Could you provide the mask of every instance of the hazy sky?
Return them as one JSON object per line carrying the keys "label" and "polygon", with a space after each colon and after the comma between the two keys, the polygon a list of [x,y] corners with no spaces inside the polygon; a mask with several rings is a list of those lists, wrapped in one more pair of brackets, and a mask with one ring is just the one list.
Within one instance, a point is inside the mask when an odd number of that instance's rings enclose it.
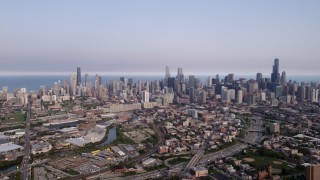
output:
{"label": "hazy sky", "polygon": [[161,0],[157,1],[149,0],[141,1],[137,0],[91,1],[74,0],[36,1],[29,1],[2,0],[0,4],[0,73],[15,72],[43,72],[47,73],[76,71],[76,66],[81,66],[83,72],[160,72],[164,74],[165,65],[170,65],[171,74],[176,75],[176,67],[182,66],[185,72],[210,73],[227,73],[231,72],[243,74],[261,72],[270,74],[275,56],[280,59],[280,71],[284,70],[289,74],[319,74],[320,54],[320,1],[290,0],[270,0],[262,1],[246,0],[224,1],[202,0]]}

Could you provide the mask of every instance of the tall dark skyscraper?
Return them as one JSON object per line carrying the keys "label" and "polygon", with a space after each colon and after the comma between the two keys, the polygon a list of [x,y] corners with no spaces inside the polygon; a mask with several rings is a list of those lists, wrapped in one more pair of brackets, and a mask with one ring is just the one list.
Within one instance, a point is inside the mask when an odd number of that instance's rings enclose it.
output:
{"label": "tall dark skyscraper", "polygon": [[194,103],[195,101],[195,91],[193,87],[189,89],[189,98],[191,103]]}
{"label": "tall dark skyscraper", "polygon": [[281,77],[281,84],[286,84],[286,73],[287,72],[283,71]]}
{"label": "tall dark skyscraper", "polygon": [[220,78],[218,73],[216,76],[216,84],[220,84]]}
{"label": "tall dark skyscraper", "polygon": [[184,78],[183,69],[182,68],[178,68],[178,73],[176,79],[180,81],[178,82],[184,82]]}
{"label": "tall dark skyscraper", "polygon": [[77,85],[80,85],[81,83],[81,71],[80,67],[77,67]]}
{"label": "tall dark skyscraper", "polygon": [[189,88],[195,88],[196,86],[196,81],[195,76],[191,75],[189,75]]}
{"label": "tall dark skyscraper", "polygon": [[261,82],[263,77],[262,74],[263,73],[257,73],[256,76],[256,81],[260,83]]}
{"label": "tall dark skyscraper", "polygon": [[168,87],[170,88],[174,88],[175,82],[175,78],[173,77],[169,77],[168,80]]}
{"label": "tall dark skyscraper", "polygon": [[272,83],[276,83],[278,84],[280,83],[280,79],[279,66],[279,59],[277,58],[274,60],[273,71],[271,74],[271,81]]}

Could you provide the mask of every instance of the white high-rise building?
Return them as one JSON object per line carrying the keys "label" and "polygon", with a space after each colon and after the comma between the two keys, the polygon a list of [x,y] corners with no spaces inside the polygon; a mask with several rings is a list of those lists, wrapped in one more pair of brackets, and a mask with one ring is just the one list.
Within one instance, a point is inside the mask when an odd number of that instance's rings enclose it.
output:
{"label": "white high-rise building", "polygon": [[222,96],[222,100],[227,102],[227,103],[231,102],[231,93],[232,91],[227,89],[227,87],[223,87],[225,88],[222,88],[221,94]]}
{"label": "white high-rise building", "polygon": [[169,66],[166,66],[166,72],[165,77],[168,78],[170,77],[170,71]]}
{"label": "white high-rise building", "polygon": [[77,75],[73,74],[70,76],[70,82],[72,95],[75,96],[76,94],[76,84],[77,86],[76,81],[77,83],[76,79],[77,81],[76,76]]}
{"label": "white high-rise building", "polygon": [[142,102],[149,102],[149,92],[147,91],[142,91]]}
{"label": "white high-rise building", "polygon": [[235,100],[235,89],[231,89],[229,90],[230,92],[230,96],[231,100]]}
{"label": "white high-rise building", "polygon": [[212,80],[210,76],[208,76],[207,82],[207,86],[210,87],[212,86]]}
{"label": "white high-rise building", "polygon": [[286,84],[286,73],[287,72],[283,71],[281,77],[281,84]]}
{"label": "white high-rise building", "polygon": [[242,90],[238,90],[237,95],[237,103],[240,104],[243,102],[243,91]]}
{"label": "white high-rise building", "polygon": [[318,89],[312,89],[312,93],[311,98],[312,102],[318,102]]}
{"label": "white high-rise building", "polygon": [[261,95],[261,100],[264,101],[266,100],[266,93],[262,92]]}

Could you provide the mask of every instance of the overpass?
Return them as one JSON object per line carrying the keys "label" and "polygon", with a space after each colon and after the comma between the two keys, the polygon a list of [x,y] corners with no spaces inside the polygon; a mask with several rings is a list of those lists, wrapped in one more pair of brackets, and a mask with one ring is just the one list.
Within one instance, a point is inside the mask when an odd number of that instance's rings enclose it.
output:
{"label": "overpass", "polygon": [[30,175],[30,171],[31,169],[29,165],[30,155],[30,128],[31,110],[31,98],[29,97],[27,108],[26,119],[25,137],[24,154],[24,155],[21,168],[21,180],[28,180]]}

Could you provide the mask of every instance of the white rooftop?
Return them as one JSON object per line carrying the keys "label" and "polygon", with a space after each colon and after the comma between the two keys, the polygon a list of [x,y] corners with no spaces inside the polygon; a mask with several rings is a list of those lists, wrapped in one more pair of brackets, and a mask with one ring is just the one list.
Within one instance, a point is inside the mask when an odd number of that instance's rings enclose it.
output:
{"label": "white rooftop", "polygon": [[68,142],[74,145],[79,146],[84,146],[86,144],[90,143],[90,141],[88,141],[82,138],[69,138],[71,139],[67,139],[66,142]]}
{"label": "white rooftop", "polygon": [[0,153],[5,153],[9,151],[20,149],[23,149],[23,146],[18,145],[14,144],[4,144],[0,146]]}
{"label": "white rooftop", "polygon": [[10,137],[2,134],[1,134],[0,135],[0,139],[8,139]]}
{"label": "white rooftop", "polygon": [[68,127],[70,128],[65,128],[58,130],[61,132],[66,133],[67,132],[78,131],[78,128],[76,127]]}

